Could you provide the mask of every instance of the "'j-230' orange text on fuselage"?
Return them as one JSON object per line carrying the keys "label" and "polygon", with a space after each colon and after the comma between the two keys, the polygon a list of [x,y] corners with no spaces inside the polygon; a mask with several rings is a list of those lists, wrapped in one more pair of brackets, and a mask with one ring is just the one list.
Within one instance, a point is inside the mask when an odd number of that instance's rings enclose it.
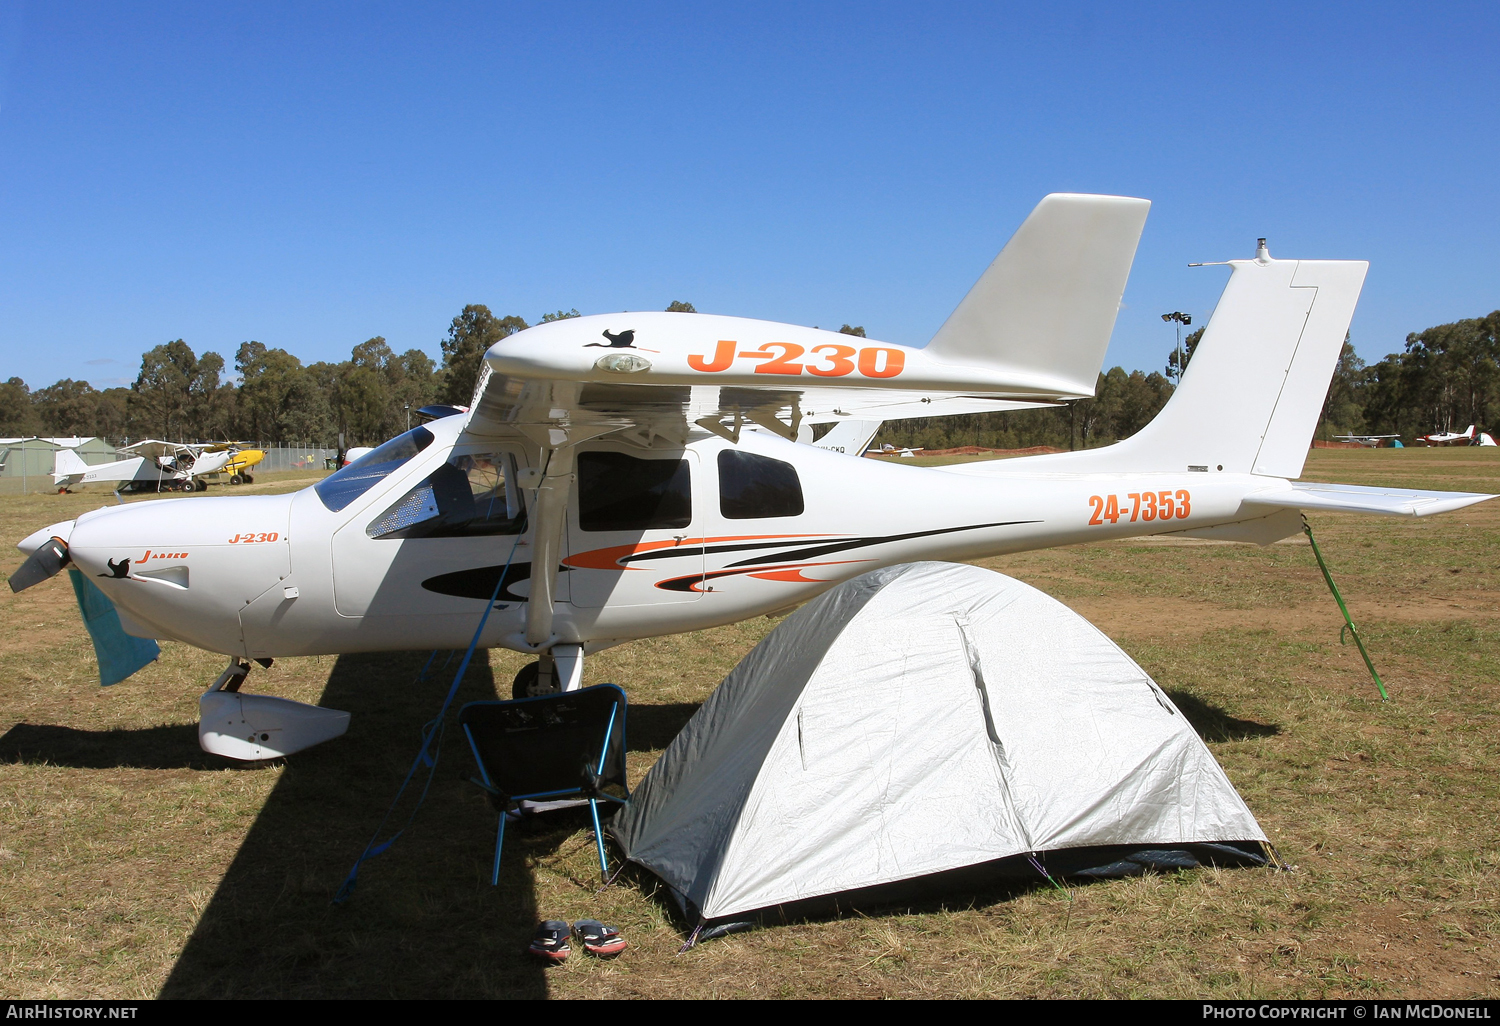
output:
{"label": "'j-230' orange text on fuselage", "polygon": [[[754,368],[754,373],[799,375],[805,372],[818,377],[842,377],[855,372],[867,378],[893,378],[901,373],[905,364],[905,353],[900,349],[880,346],[863,348],[831,343],[812,347],[810,351],[801,345],[787,342],[766,342],[757,349],[738,351],[738,342],[731,340],[719,340],[712,356],[689,355],[688,364],[693,370],[710,373],[729,370],[736,359],[764,361]],[[801,360],[804,356],[811,357],[806,363]]]}

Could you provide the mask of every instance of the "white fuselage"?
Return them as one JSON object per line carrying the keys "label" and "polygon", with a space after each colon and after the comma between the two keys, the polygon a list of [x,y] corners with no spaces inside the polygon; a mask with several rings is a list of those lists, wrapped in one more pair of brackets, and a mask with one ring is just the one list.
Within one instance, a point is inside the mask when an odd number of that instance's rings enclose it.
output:
{"label": "white fuselage", "polygon": [[[330,510],[313,487],[288,495],[162,500],[101,509],[78,518],[68,538],[72,560],[116,603],[128,632],[180,641],[242,658],[467,646],[506,563],[511,564],[479,644],[528,651],[579,642],[592,652],[631,639],[700,629],[794,606],[837,583],[880,566],[921,559],[965,559],[1087,541],[1190,530],[1264,517],[1275,511],[1245,503],[1245,495],[1277,482],[1251,475],[1226,473],[1060,474],[1016,460],[958,472],[856,458],[748,431],[737,447],[710,435],[675,450],[643,450],[602,439],[580,449],[688,462],[691,511],[687,525],[627,530],[584,529],[577,501],[569,501],[550,640],[537,646],[525,641],[525,610],[531,582],[532,532],[471,537],[370,537],[370,524],[454,454],[463,416],[429,424],[435,442],[341,510]],[[719,488],[719,453],[734,448],[794,465],[804,504],[799,515],[726,516]],[[521,474],[535,457],[517,447],[513,454]]]}

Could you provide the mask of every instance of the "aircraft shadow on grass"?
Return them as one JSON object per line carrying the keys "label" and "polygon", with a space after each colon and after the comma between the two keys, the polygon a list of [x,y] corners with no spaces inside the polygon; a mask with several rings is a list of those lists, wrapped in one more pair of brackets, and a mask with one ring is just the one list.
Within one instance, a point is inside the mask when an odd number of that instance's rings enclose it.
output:
{"label": "aircraft shadow on grass", "polygon": [[[495,699],[497,683],[482,660],[472,665],[449,713],[441,760],[426,801],[397,844],[363,866],[352,898],[337,907],[331,901],[385,813],[420,744],[419,728],[436,712],[452,680],[456,659],[414,684],[426,653],[342,655],[331,673],[320,704],[353,713],[347,735],[291,756],[161,991],[161,997],[544,997],[548,991],[541,966],[521,955],[540,917],[529,863],[554,853],[588,823],[584,810],[539,817],[509,831],[499,887],[489,884],[497,814],[482,791],[459,778],[474,773],[473,758],[455,722],[464,702]],[[631,706],[627,740],[633,752],[664,748],[698,706],[681,704]],[[424,779],[419,774],[381,835],[383,841],[405,823]],[[595,910],[585,907],[547,910],[547,915],[586,918]],[[196,747],[195,733],[182,738]]]}
{"label": "aircraft shadow on grass", "polygon": [[[443,754],[425,802],[400,840],[385,854],[364,864],[353,896],[341,906],[331,901],[385,814],[420,745],[420,727],[434,715],[452,681],[453,666],[415,683],[426,653],[343,655],[335,664],[320,703],[352,712],[350,730],[340,739],[288,756],[282,773],[160,991],[163,998],[346,997],[442,998],[543,997],[548,992],[541,967],[521,955],[539,918],[528,860],[568,836],[555,830],[508,839],[499,887],[489,885],[496,816],[482,791],[458,778],[473,771],[472,758],[455,721],[458,705],[496,697],[495,680],[482,659],[471,666],[449,715]],[[382,841],[404,825],[425,778],[419,774],[381,834]]]}
{"label": "aircraft shadow on grass", "polygon": [[[330,901],[384,814],[420,743],[419,728],[435,713],[451,681],[452,665],[413,685],[426,653],[340,657],[320,702],[353,713],[348,735],[285,758],[283,771],[162,989],[161,997],[538,997],[547,994],[542,972],[521,955],[539,916],[527,861],[553,853],[588,822],[584,810],[538,817],[510,830],[499,888],[488,884],[496,815],[482,792],[457,778],[473,771],[472,756],[453,720],[463,702],[496,698],[495,681],[482,661],[471,667],[450,714],[444,753],[427,799],[408,831],[389,853],[364,865],[353,899],[339,907]],[[97,731],[21,722],[0,736],[0,761],[91,769],[258,771],[268,765],[225,759],[200,750],[196,723]],[[663,749],[699,707],[694,703],[631,706],[627,740],[632,753]],[[423,780],[418,777],[382,835],[382,841],[404,822]],[[584,918],[592,911],[581,907],[572,918]]]}
{"label": "aircraft shadow on grass", "polygon": [[253,770],[265,764],[238,762],[206,753],[199,747],[197,724],[172,724],[140,729],[86,730],[57,725],[18,723],[0,737],[0,762],[92,769],[132,768],[136,769]]}

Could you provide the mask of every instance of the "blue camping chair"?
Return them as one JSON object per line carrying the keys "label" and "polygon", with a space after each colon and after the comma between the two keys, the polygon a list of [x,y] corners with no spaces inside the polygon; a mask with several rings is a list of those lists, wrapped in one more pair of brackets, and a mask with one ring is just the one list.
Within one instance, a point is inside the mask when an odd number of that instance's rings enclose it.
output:
{"label": "blue camping chair", "polygon": [[627,700],[623,691],[610,683],[573,691],[507,701],[471,702],[461,708],[459,720],[478,764],[481,780],[474,781],[487,791],[500,812],[491,881],[497,885],[507,814],[518,810],[522,801],[551,801],[577,798],[589,801],[602,873],[607,875],[608,867],[598,808],[601,800],[623,804],[629,798],[625,768],[625,725]]}

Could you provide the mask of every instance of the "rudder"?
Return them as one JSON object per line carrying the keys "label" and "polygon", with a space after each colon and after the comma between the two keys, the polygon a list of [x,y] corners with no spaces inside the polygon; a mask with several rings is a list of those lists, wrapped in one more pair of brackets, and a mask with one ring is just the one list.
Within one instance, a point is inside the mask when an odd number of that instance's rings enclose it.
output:
{"label": "rudder", "polygon": [[61,484],[64,479],[70,476],[87,472],[90,466],[79,457],[76,451],[72,449],[59,449],[54,454],[54,484]]}
{"label": "rudder", "polygon": [[1369,266],[1365,261],[1273,260],[1263,249],[1257,259],[1228,261],[1234,271],[1174,395],[1160,413],[1137,434],[1111,447],[1055,458],[1075,472],[1220,471],[1298,478]]}

